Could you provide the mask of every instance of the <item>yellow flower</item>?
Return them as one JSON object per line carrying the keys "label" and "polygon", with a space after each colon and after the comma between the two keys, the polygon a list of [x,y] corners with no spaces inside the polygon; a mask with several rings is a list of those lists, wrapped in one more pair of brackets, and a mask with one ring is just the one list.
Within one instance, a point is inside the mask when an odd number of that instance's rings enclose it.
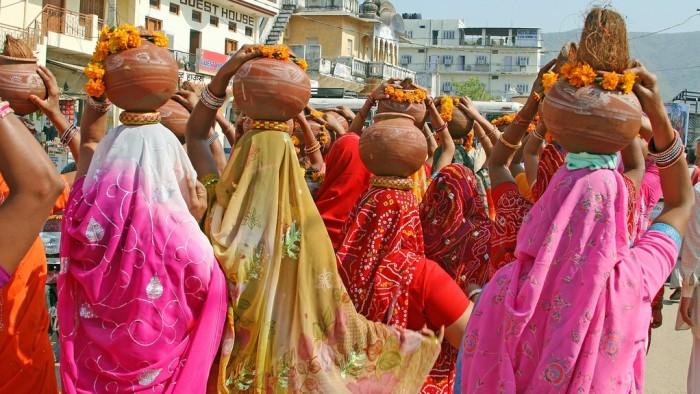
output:
{"label": "yellow flower", "polygon": [[104,26],[101,31],[99,37],[98,41],[102,42],[106,42],[110,40],[109,39],[111,32],[111,28],[107,26]]}
{"label": "yellow flower", "polygon": [[101,79],[90,79],[85,86],[85,90],[88,95],[92,97],[100,97],[104,94],[105,90],[105,85]]}
{"label": "yellow flower", "polygon": [[611,91],[616,90],[618,85],[620,81],[621,75],[614,72],[604,72],[601,83],[601,87],[605,90]]}
{"label": "yellow flower", "polygon": [[390,100],[402,103],[406,102],[409,103],[419,103],[425,101],[427,97],[427,93],[425,90],[419,89],[408,91],[391,86],[387,86],[384,92],[388,95]]}
{"label": "yellow flower", "polygon": [[111,33],[109,44],[109,50],[111,54],[114,54],[122,51],[128,49],[129,34],[123,30],[117,29]]}
{"label": "yellow flower", "polygon": [[499,127],[500,126],[506,126],[511,124],[515,118],[515,114],[507,114],[502,116],[491,121],[491,123],[495,126]]}
{"label": "yellow flower", "polygon": [[304,59],[296,58],[294,59],[294,63],[298,65],[301,69],[305,71],[308,69],[308,65],[306,61]]}
{"label": "yellow flower", "polygon": [[141,36],[138,34],[128,34],[127,45],[128,48],[136,48],[140,47],[141,43]]}
{"label": "yellow flower", "polygon": [[574,86],[578,88],[590,85],[594,82],[596,77],[596,73],[589,64],[580,64],[573,69],[569,78],[569,83]]}
{"label": "yellow flower", "polygon": [[166,35],[162,32],[156,32],[153,34],[154,44],[156,45],[164,48],[168,46],[168,39]]}
{"label": "yellow flower", "polygon": [[90,79],[101,79],[104,77],[105,71],[101,63],[90,63],[85,67],[84,72],[84,74]]}
{"label": "yellow flower", "polygon": [[331,138],[329,132],[325,129],[325,125],[318,135],[317,138],[319,142],[322,146],[326,147],[330,144],[331,140]]}
{"label": "yellow flower", "polygon": [[544,90],[546,94],[557,81],[558,79],[558,74],[552,71],[549,71],[543,75],[542,79],[542,83]]}
{"label": "yellow flower", "polygon": [[95,51],[93,54],[91,61],[96,63],[104,61],[109,54],[109,46],[108,42],[104,41],[101,41],[97,43]]}
{"label": "yellow flower", "polygon": [[565,78],[568,79],[571,75],[571,73],[574,67],[573,64],[569,63],[567,63],[563,65],[560,70],[560,74]]}
{"label": "yellow flower", "polygon": [[445,122],[449,122],[453,119],[454,101],[452,97],[447,96],[443,96],[440,100],[440,116]]}
{"label": "yellow flower", "polygon": [[637,77],[635,73],[631,71],[627,71],[623,74],[621,90],[626,93],[630,93],[631,92],[633,87],[636,82]]}

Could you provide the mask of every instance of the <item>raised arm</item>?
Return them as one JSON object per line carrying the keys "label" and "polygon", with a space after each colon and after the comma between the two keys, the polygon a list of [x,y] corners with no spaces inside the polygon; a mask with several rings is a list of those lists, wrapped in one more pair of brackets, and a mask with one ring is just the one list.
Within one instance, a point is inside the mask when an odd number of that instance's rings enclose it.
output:
{"label": "raised arm", "polygon": [[29,248],[36,239],[54,204],[64,187],[64,183],[46,154],[22,122],[12,114],[7,102],[0,101],[0,172],[10,190],[9,195],[0,207],[0,229],[4,229],[0,238],[0,265],[8,274],[12,275]]}
{"label": "raised arm", "polygon": [[537,126],[537,129],[532,134],[530,139],[529,137],[523,148],[523,160],[525,168],[525,172],[528,183],[531,187],[536,182],[539,163],[539,156],[545,145],[544,135],[546,134],[545,123],[541,121]]}
{"label": "raised arm", "polygon": [[205,106],[201,99],[195,106],[188,121],[186,133],[186,142],[188,155],[199,177],[218,173],[218,169],[210,147],[211,126],[215,120],[218,107],[215,105],[222,101],[226,94],[226,89],[231,79],[242,65],[247,61],[260,56],[257,52],[252,50],[250,45],[245,45],[234,55],[228,60],[212,79],[207,88],[206,94],[212,96]]}
{"label": "raised arm", "polygon": [[431,119],[431,123],[435,129],[435,134],[439,137],[440,141],[439,144],[442,150],[442,153],[437,161],[433,163],[432,170],[433,173],[437,173],[443,168],[452,163],[456,148],[453,140],[449,132],[448,125],[442,118],[432,99],[429,98],[425,101],[428,113]]}
{"label": "raised arm", "polygon": [[[651,155],[662,153],[656,160],[660,171],[661,185],[664,197],[664,209],[654,222],[670,224],[683,235],[685,231],[694,200],[694,195],[682,149],[682,143],[678,134],[674,131],[665,109],[655,76],[640,65],[632,70],[638,75],[639,81],[634,87],[634,91],[640,101],[643,111],[648,115],[653,133],[653,138],[650,144],[650,151]],[[680,148],[680,154],[675,154],[676,150]],[[668,158],[673,159],[668,162]]]}
{"label": "raised arm", "polygon": [[428,146],[428,158],[426,159],[426,163],[432,166],[434,154],[438,147],[438,145],[435,139],[432,131],[427,123],[424,123],[421,131],[422,131],[426,139]]}
{"label": "raised arm", "polygon": [[107,114],[111,104],[105,97],[97,98],[89,97],[81,118],[80,127],[80,144],[76,178],[87,174],[94,153],[99,143],[106,133],[108,122],[108,118]]}
{"label": "raised arm", "polygon": [[353,132],[359,135],[361,135],[364,129],[364,125],[368,115],[376,103],[380,100],[389,98],[384,91],[387,86],[396,82],[393,78],[389,80],[385,81],[376,88],[367,98],[364,104],[353,119],[349,127],[349,132]]}
{"label": "raised arm", "polygon": [[474,131],[476,136],[483,147],[487,158],[488,159],[491,155],[493,148],[493,144],[491,140],[487,135],[483,127],[477,122],[475,122],[474,127]]}
{"label": "raised arm", "polygon": [[311,167],[314,171],[321,171],[324,163],[322,155],[320,142],[316,139],[310,126],[303,113],[301,113],[295,117],[295,121],[299,124],[302,130],[304,139],[305,153],[309,160]]}
{"label": "raised arm", "polygon": [[645,160],[642,148],[643,140],[639,138],[635,138],[626,148],[622,150],[621,154],[625,172],[623,173],[631,179],[635,186],[636,190],[640,190],[645,170]]}
{"label": "raised arm", "polygon": [[234,125],[222,114],[217,111],[216,116],[216,122],[221,128],[223,134],[229,143],[231,147],[233,147],[238,137],[236,134],[236,129]]}
{"label": "raised arm", "polygon": [[39,66],[37,72],[44,82],[47,90],[47,98],[43,100],[32,94],[29,98],[47,118],[51,122],[58,132],[62,143],[70,150],[75,161],[79,162],[80,140],[80,134],[75,125],[71,125],[60,111],[59,102],[60,92],[56,78],[46,66]]}

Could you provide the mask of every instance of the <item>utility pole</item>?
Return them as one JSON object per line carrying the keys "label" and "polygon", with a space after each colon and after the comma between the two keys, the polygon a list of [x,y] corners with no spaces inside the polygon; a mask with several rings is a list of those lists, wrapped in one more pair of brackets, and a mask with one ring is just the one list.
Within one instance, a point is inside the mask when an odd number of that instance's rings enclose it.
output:
{"label": "utility pole", "polygon": [[108,26],[115,26],[116,24],[116,0],[108,0],[107,21],[106,21]]}

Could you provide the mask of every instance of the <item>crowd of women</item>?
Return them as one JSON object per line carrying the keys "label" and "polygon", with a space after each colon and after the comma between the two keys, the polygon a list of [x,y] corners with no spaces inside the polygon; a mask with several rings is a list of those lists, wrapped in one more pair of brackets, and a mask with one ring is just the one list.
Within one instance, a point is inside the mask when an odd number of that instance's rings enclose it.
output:
{"label": "crowd of women", "polygon": [[[455,108],[474,121],[473,131],[466,139],[453,139],[435,100],[425,98],[428,124],[422,126],[430,152],[422,169],[408,179],[372,175],[361,159],[360,140],[372,109],[398,81],[388,80],[375,89],[357,114],[341,107],[321,114],[311,108],[288,122],[241,117],[231,126],[217,114],[232,78],[248,62],[265,54],[256,48],[243,47],[220,70],[200,95],[181,90],[173,98],[191,111],[182,142],[158,122],[131,121],[107,131],[109,100],[90,96],[78,130],[63,120],[57,107],[58,87],[48,69],[38,71],[48,89],[48,99],[31,98],[60,132],[78,162],[74,182],[60,176],[8,102],[0,102],[0,322],[0,393],[43,393],[58,392],[44,294],[46,264],[38,234],[51,210],[66,208],[62,231],[58,303],[61,390],[67,393],[108,392],[320,392],[387,393],[644,392],[644,359],[653,326],[658,324],[659,291],[675,264],[694,198],[680,137],[670,126],[655,77],[639,63],[626,61],[625,74],[635,75],[627,93],[636,96],[644,114],[638,131],[615,152],[575,151],[541,118],[543,97],[558,66],[554,60],[542,69],[521,112],[489,122],[466,97],[454,101]],[[614,10],[595,8],[588,16],[602,30],[625,24]],[[226,159],[211,125],[218,121],[235,147]],[[651,210],[663,194],[664,211],[651,223]],[[681,318],[692,326],[687,300]]]}

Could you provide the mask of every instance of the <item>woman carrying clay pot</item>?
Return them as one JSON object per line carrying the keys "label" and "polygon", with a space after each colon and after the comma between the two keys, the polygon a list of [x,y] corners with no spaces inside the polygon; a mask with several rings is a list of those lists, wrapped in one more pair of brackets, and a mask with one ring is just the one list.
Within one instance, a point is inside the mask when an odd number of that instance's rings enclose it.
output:
{"label": "woman carrying clay pot", "polygon": [[[555,174],[543,196],[531,209],[519,232],[515,261],[499,270],[482,294],[464,338],[460,388],[463,393],[500,390],[507,392],[643,392],[645,347],[651,300],[674,266],[693,200],[693,192],[687,174],[682,143],[667,117],[655,76],[640,66],[627,71],[630,84],[623,84],[619,93],[611,90],[613,84],[599,85],[592,78],[588,84],[566,76],[546,95],[544,115],[548,128],[567,150],[566,165]],[[655,222],[632,247],[629,242],[627,186],[617,168],[617,152],[628,145],[638,135],[642,109],[649,117],[654,134],[650,149],[659,168],[666,206]],[[588,47],[598,58],[622,60],[611,68],[584,57],[589,67],[621,73],[630,61],[620,54],[620,42],[627,44],[623,17],[611,10],[595,8],[588,15],[582,35],[584,43],[593,34],[610,32],[604,47]],[[587,111],[574,116],[585,116],[595,128],[581,130],[582,122],[561,122],[576,102],[564,97],[584,88],[592,95],[604,99],[591,101]],[[498,143],[512,149],[518,141],[507,132]],[[615,122],[605,114],[614,107],[609,102],[614,102]],[[596,142],[603,138],[609,142],[605,145]],[[628,89],[633,89],[635,97],[627,95]]]}
{"label": "woman carrying clay pot", "polygon": [[52,347],[47,334],[49,320],[44,292],[47,268],[43,245],[38,236],[58,197],[64,189],[63,182],[45,153],[22,122],[12,112],[7,102],[0,99],[0,227],[3,233],[0,237],[0,357],[3,361],[0,370],[0,392],[27,393],[57,393]]}
{"label": "woman carrying clay pot", "polygon": [[[418,390],[438,354],[440,341],[433,336],[368,321],[355,310],[339,276],[333,248],[306,184],[289,132],[289,120],[294,117],[304,125],[302,112],[310,96],[310,82],[300,65],[296,63],[286,47],[244,46],[219,71],[207,88],[212,97],[222,97],[232,77],[235,93],[244,88],[248,96],[233,94],[237,105],[250,116],[269,117],[251,120],[251,129],[238,140],[231,159],[220,178],[205,143],[208,131],[206,127],[215,116],[216,106],[204,99],[195,107],[187,128],[187,146],[198,174],[210,192],[205,229],[228,280],[229,311],[217,366],[212,372],[212,385],[220,392],[258,391],[283,393],[295,391],[336,392],[341,393],[374,391],[378,389],[389,392],[414,392]],[[283,86],[281,75],[292,85],[286,92],[274,91],[270,86]],[[264,101],[274,105],[257,108]],[[318,153],[318,146],[310,145],[314,153]]]}

